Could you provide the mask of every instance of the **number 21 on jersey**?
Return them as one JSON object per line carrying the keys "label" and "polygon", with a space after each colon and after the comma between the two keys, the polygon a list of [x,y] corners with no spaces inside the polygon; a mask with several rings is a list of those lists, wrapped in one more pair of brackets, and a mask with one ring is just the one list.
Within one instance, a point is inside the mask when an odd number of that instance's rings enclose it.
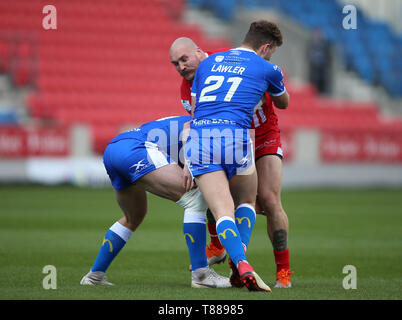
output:
{"label": "number 21 on jersey", "polygon": [[[217,97],[216,95],[207,95],[207,93],[211,93],[221,87],[225,81],[225,77],[217,75],[215,76],[210,76],[206,78],[204,84],[208,85],[202,90],[200,95],[199,102],[215,101]],[[230,102],[238,87],[242,80],[242,78],[238,77],[229,77],[227,80],[228,83],[232,83],[224,99],[225,102]]]}

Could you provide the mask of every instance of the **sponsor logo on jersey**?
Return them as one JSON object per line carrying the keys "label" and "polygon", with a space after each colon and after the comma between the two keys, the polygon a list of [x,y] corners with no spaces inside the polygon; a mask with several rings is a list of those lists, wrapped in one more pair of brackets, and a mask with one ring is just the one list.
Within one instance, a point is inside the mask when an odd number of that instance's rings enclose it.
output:
{"label": "sponsor logo on jersey", "polygon": [[218,62],[222,62],[224,60],[224,56],[220,55],[219,55],[215,57],[215,61]]}

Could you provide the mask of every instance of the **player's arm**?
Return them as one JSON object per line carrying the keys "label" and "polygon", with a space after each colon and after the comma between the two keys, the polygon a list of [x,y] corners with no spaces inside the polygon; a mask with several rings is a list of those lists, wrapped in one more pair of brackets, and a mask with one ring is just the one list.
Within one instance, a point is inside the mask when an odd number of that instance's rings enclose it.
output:
{"label": "player's arm", "polygon": [[193,178],[187,164],[185,164],[185,166],[183,168],[184,184],[185,192],[186,192],[192,189],[196,186],[194,182]]}
{"label": "player's arm", "polygon": [[194,113],[196,102],[196,96],[192,96],[191,99],[191,115],[194,119]]}
{"label": "player's arm", "polygon": [[[190,190],[195,186],[192,174],[191,173],[187,163],[186,162],[183,169],[184,177],[184,185],[186,192]],[[186,142],[188,138],[190,130],[190,123],[191,121],[184,123],[183,130],[183,151]],[[192,119],[194,116],[194,112],[196,96],[193,97],[192,95],[191,100],[191,113]]]}
{"label": "player's arm", "polygon": [[199,68],[197,68],[194,78],[193,83],[191,89],[191,115],[194,119],[194,112],[196,104],[196,100],[198,87],[198,80]]}
{"label": "player's arm", "polygon": [[181,100],[181,102],[184,108],[188,114],[191,114],[191,97],[190,93],[191,91],[191,87],[187,81],[183,78],[182,81],[180,88]]}
{"label": "player's arm", "polygon": [[289,101],[289,95],[287,91],[285,91],[282,95],[278,96],[271,96],[270,94],[271,99],[276,107],[280,109],[285,109],[288,107]]}
{"label": "player's arm", "polygon": [[[195,186],[192,175],[190,171],[186,162],[184,163],[183,172],[183,177],[184,177],[183,181],[184,187],[186,192],[190,190]],[[182,133],[182,141],[183,147],[182,145],[182,150],[185,150],[185,144],[189,136],[190,130],[190,122],[192,121],[187,121],[189,122],[184,123]]]}
{"label": "player's arm", "polygon": [[283,74],[280,68],[275,65],[271,65],[271,67],[269,68],[267,76],[268,76],[267,80],[269,84],[268,90],[267,91],[271,98],[275,106],[280,109],[287,109],[289,102],[289,95],[284,85],[284,81]]}

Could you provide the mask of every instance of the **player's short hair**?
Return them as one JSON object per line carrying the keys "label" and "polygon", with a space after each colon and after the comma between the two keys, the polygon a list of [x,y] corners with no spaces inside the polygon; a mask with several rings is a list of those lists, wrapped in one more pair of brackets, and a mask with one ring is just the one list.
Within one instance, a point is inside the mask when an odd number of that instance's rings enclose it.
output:
{"label": "player's short hair", "polygon": [[264,20],[259,20],[252,23],[251,24],[249,29],[244,39],[243,43],[248,45],[252,47],[252,48],[256,50],[262,45],[269,42],[272,46],[276,46],[278,47],[282,45],[283,41],[281,31],[275,23]]}

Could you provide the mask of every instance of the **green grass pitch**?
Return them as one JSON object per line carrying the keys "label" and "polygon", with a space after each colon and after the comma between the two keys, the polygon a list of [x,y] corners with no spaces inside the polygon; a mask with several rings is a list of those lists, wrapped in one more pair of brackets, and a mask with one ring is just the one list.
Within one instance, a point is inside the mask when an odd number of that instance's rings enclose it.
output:
{"label": "green grass pitch", "polygon": [[[95,259],[105,232],[122,215],[115,201],[112,189],[89,189],[64,186],[51,187],[35,186],[3,186],[0,191],[0,299],[84,299],[219,300],[279,299],[284,300],[307,299],[402,299],[402,190],[285,190],[282,197],[290,222],[289,242],[291,269],[295,271],[292,289],[273,289],[272,294],[249,292],[245,289],[194,289],[190,287],[189,259],[182,231],[183,210],[174,203],[149,195],[149,212],[144,222],[135,233],[108,270],[107,274],[114,287],[88,287],[79,285],[80,278],[88,271]],[[260,276],[273,288],[275,268],[271,245],[267,238],[265,217],[258,216],[248,252],[248,259]],[[45,290],[41,284],[46,275],[41,272],[45,265],[54,265],[57,270],[57,290]],[[342,285],[345,276],[342,272],[344,265],[354,265],[357,271],[357,289],[345,290]],[[218,273],[228,275],[229,269],[227,263],[214,267]]]}

